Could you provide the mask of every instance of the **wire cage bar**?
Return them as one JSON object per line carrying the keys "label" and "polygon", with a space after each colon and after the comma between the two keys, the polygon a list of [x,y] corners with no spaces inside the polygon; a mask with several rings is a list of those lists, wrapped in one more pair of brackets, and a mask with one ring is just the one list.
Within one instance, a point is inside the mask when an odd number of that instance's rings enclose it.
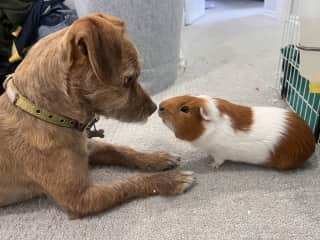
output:
{"label": "wire cage bar", "polygon": [[320,124],[320,113],[319,115],[320,107],[320,94],[311,93],[309,87],[309,80],[300,75],[299,70],[300,61],[299,38],[300,28],[299,9],[299,5],[302,0],[289,0],[288,3],[287,13],[285,19],[282,38],[281,46],[280,61],[278,71],[278,77],[280,80],[280,87],[281,97],[286,101],[290,108],[306,121],[313,131],[317,141],[319,144]]}

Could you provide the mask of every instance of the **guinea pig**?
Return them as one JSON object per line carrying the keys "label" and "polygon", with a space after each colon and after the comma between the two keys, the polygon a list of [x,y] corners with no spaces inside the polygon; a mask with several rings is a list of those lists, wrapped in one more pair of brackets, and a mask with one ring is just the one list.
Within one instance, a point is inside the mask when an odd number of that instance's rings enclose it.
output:
{"label": "guinea pig", "polygon": [[160,103],[158,114],[168,128],[172,130],[177,138],[190,142],[196,147],[205,151],[214,158],[213,167],[217,168],[227,160],[271,167],[282,170],[302,167],[315,150],[315,139],[312,131],[308,125],[295,113],[284,109],[273,107],[251,107],[238,105],[222,99],[205,96],[191,96],[187,95],[170,98]]}

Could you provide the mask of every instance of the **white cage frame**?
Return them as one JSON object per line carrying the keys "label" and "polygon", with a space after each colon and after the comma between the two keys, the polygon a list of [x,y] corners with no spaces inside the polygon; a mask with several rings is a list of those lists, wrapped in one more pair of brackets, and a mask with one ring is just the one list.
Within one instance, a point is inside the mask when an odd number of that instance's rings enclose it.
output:
{"label": "white cage frame", "polygon": [[309,81],[301,76],[299,73],[299,64],[300,60],[298,47],[299,41],[300,26],[299,11],[299,6],[302,0],[288,0],[288,4],[286,9],[281,45],[281,51],[277,77],[280,81],[280,89],[282,98],[285,100],[291,109],[302,117],[312,129],[315,135],[317,141],[319,144],[320,120],[319,114],[320,108],[320,94],[309,93]]}

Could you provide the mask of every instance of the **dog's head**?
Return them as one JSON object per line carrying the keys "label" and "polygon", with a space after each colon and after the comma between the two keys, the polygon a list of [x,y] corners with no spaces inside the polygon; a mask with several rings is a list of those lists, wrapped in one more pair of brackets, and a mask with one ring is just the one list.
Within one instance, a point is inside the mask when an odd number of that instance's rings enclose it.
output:
{"label": "dog's head", "polygon": [[63,36],[62,47],[67,66],[68,81],[67,86],[68,95],[81,99],[82,103],[94,113],[106,116],[106,117],[128,122],[143,121],[147,119],[157,108],[150,98],[138,83],[138,79],[141,71],[138,57],[138,53],[134,45],[129,39],[126,33],[124,22],[120,19],[111,16],[100,14],[96,14],[80,19],[70,26]]}

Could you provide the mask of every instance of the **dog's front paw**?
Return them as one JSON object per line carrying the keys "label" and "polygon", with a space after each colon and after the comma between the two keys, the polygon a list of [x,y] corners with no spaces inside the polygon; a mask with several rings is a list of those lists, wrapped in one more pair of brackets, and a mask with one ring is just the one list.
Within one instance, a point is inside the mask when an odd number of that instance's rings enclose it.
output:
{"label": "dog's front paw", "polygon": [[180,161],[182,159],[178,156],[169,154],[170,153],[164,152],[154,152],[149,155],[147,161],[145,161],[146,165],[146,170],[160,171],[164,170],[168,170],[176,167]]}
{"label": "dog's front paw", "polygon": [[152,185],[154,194],[168,195],[172,195],[184,193],[186,191],[191,187],[195,180],[194,175],[193,177],[193,172],[189,171],[166,171],[168,172],[164,172],[150,175],[149,181]]}

